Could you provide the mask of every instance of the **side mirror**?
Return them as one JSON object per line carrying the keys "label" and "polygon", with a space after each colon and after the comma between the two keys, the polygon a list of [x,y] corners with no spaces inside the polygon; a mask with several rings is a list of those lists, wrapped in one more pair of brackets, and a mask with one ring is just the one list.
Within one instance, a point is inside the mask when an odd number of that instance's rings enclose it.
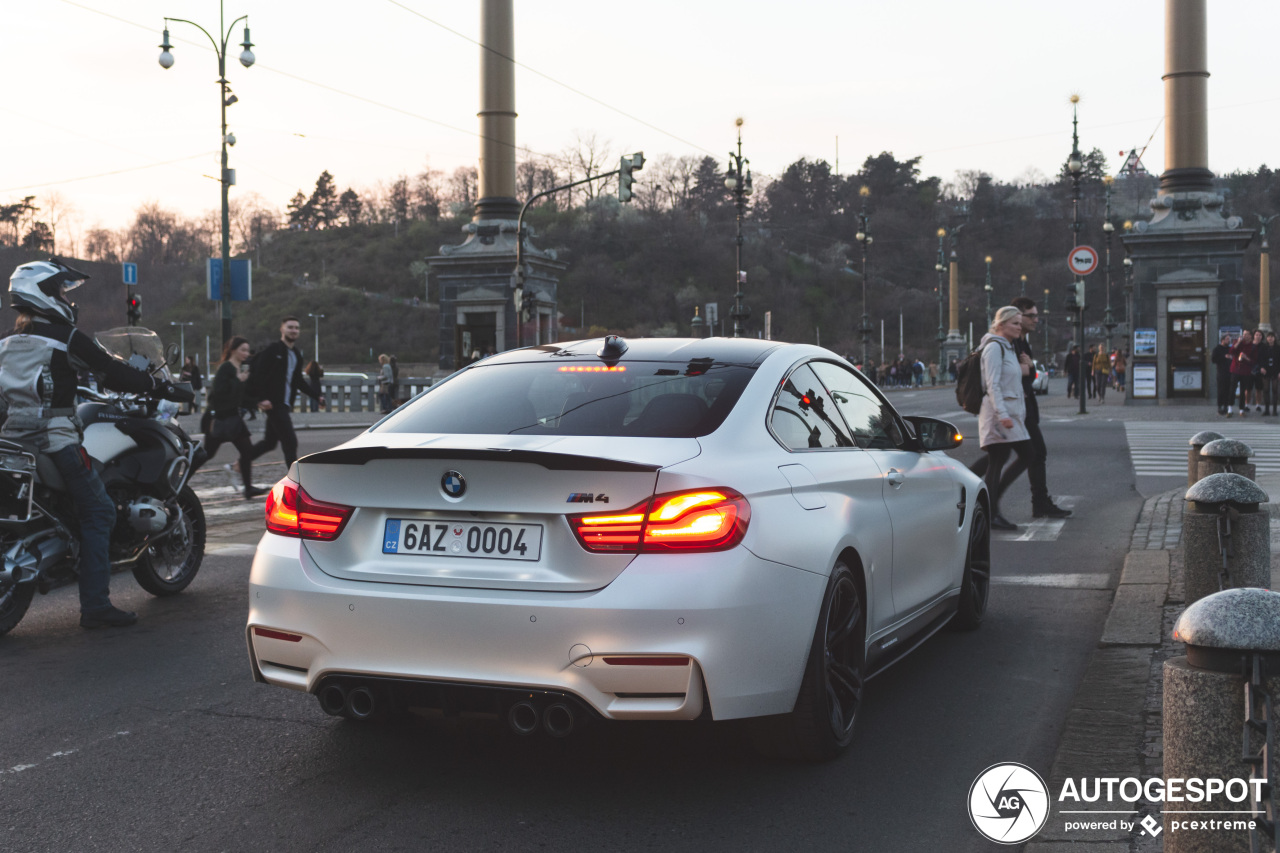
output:
{"label": "side mirror", "polygon": [[178,344],[172,343],[165,348],[164,354],[167,366],[171,366],[178,365],[181,350]]}
{"label": "side mirror", "polygon": [[948,422],[933,418],[921,416],[906,416],[906,420],[914,427],[919,445],[926,450],[950,450],[960,446],[963,439],[962,435],[954,425]]}

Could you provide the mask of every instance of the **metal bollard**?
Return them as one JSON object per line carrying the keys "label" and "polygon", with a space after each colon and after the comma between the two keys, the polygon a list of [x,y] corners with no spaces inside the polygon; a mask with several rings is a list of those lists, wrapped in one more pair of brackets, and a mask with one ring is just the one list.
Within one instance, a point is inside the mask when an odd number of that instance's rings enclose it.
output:
{"label": "metal bollard", "polygon": [[1201,449],[1207,444],[1213,441],[1224,438],[1221,434],[1210,430],[1206,430],[1198,433],[1189,440],[1190,447],[1188,453],[1188,488],[1199,480],[1198,469]]}
{"label": "metal bollard", "polygon": [[[1280,593],[1259,589],[1235,589],[1213,594],[1188,607],[1175,626],[1174,639],[1186,643],[1186,656],[1168,659],[1163,666],[1163,773],[1166,791],[1171,780],[1222,780],[1225,789],[1208,802],[1165,798],[1163,844],[1165,853],[1222,853],[1234,851],[1272,850],[1277,804],[1275,785],[1280,760],[1274,748],[1271,698],[1280,692]],[[1216,821],[1245,821],[1237,828],[1188,829],[1187,821]],[[1268,780],[1270,789],[1254,784],[1253,780]],[[1246,828],[1248,820],[1255,822],[1255,830]]]}
{"label": "metal bollard", "polygon": [[1252,448],[1244,442],[1232,439],[1218,439],[1208,443],[1202,447],[1197,472],[1198,480],[1217,473],[1235,473],[1246,477],[1251,480],[1256,480],[1256,466],[1247,460],[1254,455]]}
{"label": "metal bollard", "polygon": [[1267,493],[1251,480],[1239,474],[1219,473],[1205,477],[1187,490],[1186,500],[1190,506],[1183,519],[1183,536],[1185,560],[1185,603],[1189,605],[1223,589],[1250,587],[1270,588],[1271,582],[1270,559],[1270,518],[1265,505],[1270,501]]}

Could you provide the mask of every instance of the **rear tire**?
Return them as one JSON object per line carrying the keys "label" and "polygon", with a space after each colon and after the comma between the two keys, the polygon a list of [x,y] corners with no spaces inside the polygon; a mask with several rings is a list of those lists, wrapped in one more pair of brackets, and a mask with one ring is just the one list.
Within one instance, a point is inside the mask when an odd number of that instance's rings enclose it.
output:
{"label": "rear tire", "polygon": [[957,612],[951,623],[954,628],[961,630],[973,630],[981,625],[987,608],[990,584],[990,528],[986,506],[979,502],[975,506],[966,554]]}
{"label": "rear tire", "polygon": [[35,583],[26,583],[20,584],[10,583],[6,585],[0,585],[0,637],[17,626],[27,611],[36,591]]}
{"label": "rear tire", "polygon": [[200,568],[205,550],[206,534],[205,519],[199,498],[188,484],[179,494],[178,502],[183,514],[182,523],[167,538],[146,549],[134,564],[132,572],[139,585],[153,596],[165,596],[179,593],[191,583]]}
{"label": "rear tire", "polygon": [[865,672],[865,654],[866,618],[862,592],[849,568],[841,561],[832,571],[819,615],[803,678],[794,708],[790,714],[761,718],[755,721],[754,740],[757,749],[765,754],[806,761],[826,761],[838,756],[852,742],[857,714],[861,707]]}

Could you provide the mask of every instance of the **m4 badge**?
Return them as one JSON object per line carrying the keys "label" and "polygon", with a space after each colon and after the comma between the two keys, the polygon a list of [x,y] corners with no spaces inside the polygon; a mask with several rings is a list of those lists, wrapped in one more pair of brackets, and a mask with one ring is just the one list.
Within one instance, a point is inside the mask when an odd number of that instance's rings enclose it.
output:
{"label": "m4 badge", "polygon": [[566,502],[573,503],[609,503],[609,497],[604,494],[582,493],[571,493]]}

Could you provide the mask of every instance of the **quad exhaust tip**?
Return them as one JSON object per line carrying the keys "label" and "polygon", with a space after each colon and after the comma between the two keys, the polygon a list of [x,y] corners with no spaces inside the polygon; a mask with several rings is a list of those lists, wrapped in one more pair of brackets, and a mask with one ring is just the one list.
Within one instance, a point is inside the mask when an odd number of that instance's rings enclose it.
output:
{"label": "quad exhaust tip", "polygon": [[513,704],[510,708],[507,715],[508,725],[514,733],[523,736],[531,735],[538,729],[540,717],[539,709],[531,701],[523,700]]}
{"label": "quad exhaust tip", "polygon": [[346,706],[347,697],[342,687],[336,684],[330,684],[321,689],[317,697],[323,711],[332,716],[338,716],[342,714]]}
{"label": "quad exhaust tip", "polygon": [[357,687],[349,692],[346,697],[345,711],[349,718],[355,720],[365,720],[373,716],[376,709],[376,703],[373,693],[366,687]]}
{"label": "quad exhaust tip", "polygon": [[557,702],[547,707],[542,715],[543,727],[547,734],[556,738],[563,738],[569,736],[574,730],[576,726],[576,715],[571,706],[565,703]]}

